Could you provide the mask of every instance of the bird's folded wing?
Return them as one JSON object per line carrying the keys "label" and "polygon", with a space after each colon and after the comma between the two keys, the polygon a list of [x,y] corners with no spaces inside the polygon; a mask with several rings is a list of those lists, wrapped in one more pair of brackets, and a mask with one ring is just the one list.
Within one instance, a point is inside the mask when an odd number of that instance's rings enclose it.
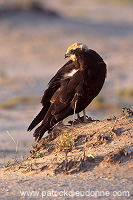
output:
{"label": "bird's folded wing", "polygon": [[68,79],[63,82],[61,87],[56,92],[51,99],[52,104],[53,102],[51,109],[51,114],[56,114],[62,111],[68,106],[70,106],[70,109],[73,109],[74,107],[75,101],[77,101],[79,97],[80,96],[84,95],[84,93],[82,81],[80,81],[80,79],[81,77],[79,72],[78,72],[70,79]]}
{"label": "bird's folded wing", "polygon": [[58,83],[60,79],[67,69],[68,68],[69,70],[70,67],[74,67],[71,60],[69,60],[64,66],[59,69],[53,78],[49,81],[48,85],[54,87],[55,83]]}
{"label": "bird's folded wing", "polygon": [[66,71],[74,67],[73,63],[71,62],[73,61],[68,61],[64,66],[59,69],[53,78],[49,81],[48,85],[48,89],[46,90],[45,91],[43,96],[41,102],[43,106],[46,106],[47,103],[50,103],[50,100],[51,98],[58,89],[60,88],[62,79],[65,72]]}

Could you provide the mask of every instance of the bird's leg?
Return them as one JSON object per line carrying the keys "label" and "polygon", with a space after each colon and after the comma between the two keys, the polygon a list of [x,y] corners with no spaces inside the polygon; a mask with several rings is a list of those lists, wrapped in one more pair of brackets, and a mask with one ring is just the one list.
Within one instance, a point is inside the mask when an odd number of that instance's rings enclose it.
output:
{"label": "bird's leg", "polygon": [[78,112],[77,115],[77,120],[82,123],[85,122],[83,123],[87,123],[88,122],[87,117],[85,112],[85,108],[83,111],[83,116],[81,118]]}
{"label": "bird's leg", "polygon": [[74,104],[74,111],[73,120],[73,124],[75,120],[76,111],[77,99]]}
{"label": "bird's leg", "polygon": [[77,114],[77,118],[78,122],[82,123],[83,121],[82,120],[82,116],[81,118],[78,112]]}
{"label": "bird's leg", "polygon": [[84,123],[87,123],[86,113],[85,112],[85,108],[83,111]]}
{"label": "bird's leg", "polygon": [[77,118],[80,122],[80,116],[78,112],[77,114]]}

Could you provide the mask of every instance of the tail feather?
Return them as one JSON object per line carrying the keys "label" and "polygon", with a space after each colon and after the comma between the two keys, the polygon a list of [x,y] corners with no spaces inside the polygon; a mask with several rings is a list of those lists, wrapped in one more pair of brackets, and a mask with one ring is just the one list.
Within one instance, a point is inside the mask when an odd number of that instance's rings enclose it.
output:
{"label": "tail feather", "polygon": [[37,141],[38,142],[43,136],[46,131],[50,129],[50,122],[45,122],[47,123],[44,123],[38,127],[35,131],[33,135],[34,138],[35,136],[35,141]]}
{"label": "tail feather", "polygon": [[39,113],[33,120],[29,126],[27,130],[27,131],[31,131],[34,127],[42,121],[46,113],[44,106]]}

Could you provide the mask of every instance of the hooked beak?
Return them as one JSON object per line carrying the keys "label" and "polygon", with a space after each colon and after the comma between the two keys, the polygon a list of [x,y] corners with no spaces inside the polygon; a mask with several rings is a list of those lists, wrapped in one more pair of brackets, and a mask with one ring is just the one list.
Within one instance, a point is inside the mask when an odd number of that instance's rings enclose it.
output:
{"label": "hooked beak", "polygon": [[65,58],[70,57],[70,55],[71,54],[67,53],[65,54]]}

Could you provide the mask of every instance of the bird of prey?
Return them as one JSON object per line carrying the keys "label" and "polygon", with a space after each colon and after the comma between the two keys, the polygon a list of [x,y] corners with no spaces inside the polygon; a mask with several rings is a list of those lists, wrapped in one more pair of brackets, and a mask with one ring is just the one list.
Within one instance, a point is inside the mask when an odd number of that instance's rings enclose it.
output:
{"label": "bird of prey", "polygon": [[101,56],[97,52],[93,50],[88,48],[86,44],[80,43],[75,43],[68,47],[65,56],[65,58],[69,57],[70,59],[63,67],[59,69],[55,75],[48,84],[48,88],[45,91],[41,101],[43,107],[37,116],[33,120],[27,130],[30,131],[37,125],[41,122],[41,124],[35,131],[33,135],[35,137],[35,141],[39,141],[43,136],[45,132],[53,128],[56,124],[70,115],[83,111],[99,93],[104,83],[106,76],[106,65]]}

